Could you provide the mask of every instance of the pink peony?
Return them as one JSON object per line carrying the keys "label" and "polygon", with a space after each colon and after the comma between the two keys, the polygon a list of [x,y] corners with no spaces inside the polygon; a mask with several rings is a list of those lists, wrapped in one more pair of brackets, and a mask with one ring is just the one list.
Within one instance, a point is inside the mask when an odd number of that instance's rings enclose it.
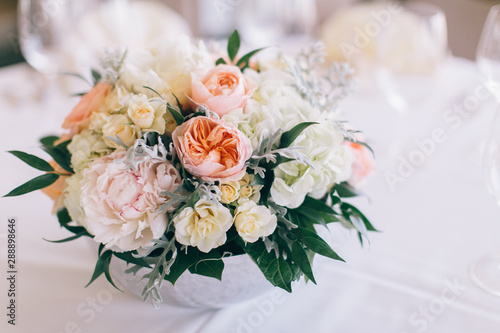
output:
{"label": "pink peony", "polygon": [[250,140],[240,131],[221,120],[200,116],[191,119],[176,128],[172,134],[172,139],[178,155],[185,169],[191,174],[207,181],[222,180],[239,180],[245,173],[244,166],[245,162],[251,157],[252,149]]}
{"label": "pink peony", "polygon": [[173,191],[181,184],[181,179],[177,170],[168,162],[151,159],[140,163],[137,170],[131,170],[122,162],[115,161],[125,156],[125,150],[119,149],[110,155],[95,159],[83,173],[82,190],[80,201],[85,214],[84,225],[89,232],[95,236],[94,240],[104,244],[116,251],[129,251],[153,245],[151,240],[160,238],[166,230],[167,224],[166,214],[157,211],[160,205],[167,202],[169,198],[161,195],[161,191]]}
{"label": "pink peony", "polygon": [[221,117],[232,110],[243,107],[250,96],[252,91],[249,87],[248,80],[237,66],[225,65],[221,64],[209,71],[206,75],[202,76],[194,74],[192,76],[191,98],[197,105],[201,104],[206,105],[208,109],[216,113]]}

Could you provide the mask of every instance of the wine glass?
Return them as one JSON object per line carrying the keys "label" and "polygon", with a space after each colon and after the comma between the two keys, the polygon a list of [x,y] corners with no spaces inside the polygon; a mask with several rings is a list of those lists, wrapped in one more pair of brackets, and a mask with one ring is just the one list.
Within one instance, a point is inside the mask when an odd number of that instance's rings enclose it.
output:
{"label": "wine glass", "polygon": [[287,51],[285,48],[290,47],[292,51],[296,51],[297,45],[307,45],[307,43],[312,41],[311,35],[316,23],[317,14],[316,7],[316,2],[313,0],[279,0],[273,1],[263,0],[244,1],[237,8],[236,18],[237,26],[246,43],[254,47],[271,46],[279,43],[283,45],[281,49]]}
{"label": "wine glass", "polygon": [[[491,92],[497,100],[497,108],[488,137],[486,138],[483,159],[483,163],[485,174],[485,179],[489,193],[496,199],[498,206],[500,204],[500,113],[498,109],[498,105],[500,93],[500,5],[496,5],[491,8],[484,26],[477,50],[476,58],[480,75],[480,79]],[[472,263],[470,270],[472,280],[480,287],[491,294],[500,296],[500,252],[482,256],[482,257]]]}
{"label": "wine glass", "polygon": [[424,123],[428,117],[430,122],[433,115],[425,112],[440,96],[436,91],[444,77],[443,72],[444,64],[448,54],[446,16],[440,8],[426,3],[414,2],[402,3],[399,12],[392,15],[391,20],[382,30],[376,41],[376,64],[373,75],[380,94],[397,115],[395,120],[397,124],[387,135],[387,143],[382,147],[382,151],[389,164],[393,163],[398,155],[405,153],[412,147],[413,139],[422,134],[415,131],[420,128],[413,125],[417,123]]}
{"label": "wine glass", "polygon": [[448,54],[446,16],[440,8],[426,3],[415,2],[403,3],[399,12],[393,15],[391,21],[382,29],[377,41],[376,53],[378,65],[375,72],[377,81],[389,104],[397,111],[400,116],[408,116],[412,110],[418,106],[423,108],[422,101],[428,100],[441,67]]}
{"label": "wine glass", "polygon": [[49,76],[57,74],[65,60],[65,55],[66,43],[63,32],[67,31],[69,23],[68,10],[71,2],[63,1],[39,0],[20,0],[18,3],[18,22],[20,38],[19,39],[21,50],[26,61],[35,69],[41,73]]}

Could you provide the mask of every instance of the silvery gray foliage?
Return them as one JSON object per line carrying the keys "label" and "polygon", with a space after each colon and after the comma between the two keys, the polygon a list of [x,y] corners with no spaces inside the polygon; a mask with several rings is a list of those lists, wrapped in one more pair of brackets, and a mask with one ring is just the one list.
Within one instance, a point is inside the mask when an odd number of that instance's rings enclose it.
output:
{"label": "silvery gray foliage", "polygon": [[193,182],[194,185],[200,197],[200,199],[204,199],[207,200],[214,205],[218,206],[222,206],[220,202],[222,193],[219,187],[213,182]]}
{"label": "silvery gray foliage", "polygon": [[268,203],[269,207],[271,210],[276,216],[278,220],[284,223],[288,230],[290,230],[298,227],[297,225],[293,223],[285,217],[287,212],[287,208],[278,205],[271,199],[273,198],[269,198]]}
{"label": "silvery gray foliage", "polygon": [[157,211],[160,212],[167,213],[167,211],[169,211],[171,207],[175,207],[189,200],[189,196],[183,186],[178,186],[173,192],[169,191],[163,191],[159,193],[163,196],[168,196],[170,199],[165,203],[159,206]]}
{"label": "silvery gray foliage", "polygon": [[[131,170],[137,170],[139,164],[151,159],[154,159],[160,161],[166,161],[173,163],[176,152],[172,144],[167,149],[159,136],[157,144],[151,147],[147,145],[148,137],[153,134],[149,132],[144,134],[142,138],[136,140],[133,146],[127,149],[126,155],[122,159],[118,159],[117,162],[126,164]],[[117,135],[116,138],[108,138],[123,146],[125,146],[123,142]]]}
{"label": "silvery gray foliage", "polygon": [[113,82],[113,83],[117,81],[120,76],[121,69],[127,54],[127,51],[122,51],[118,49],[113,51],[106,49],[105,54],[100,60],[100,65],[103,70],[102,77],[105,80]]}
{"label": "silvery gray foliage", "polygon": [[271,253],[271,251],[274,251],[276,255],[276,258],[279,258],[279,247],[277,243],[273,241],[268,237],[263,237],[263,241],[265,246],[268,253]]}
{"label": "silvery gray foliage", "polygon": [[[148,264],[154,268],[142,277],[142,279],[147,279],[148,281],[142,292],[143,299],[145,302],[149,300],[155,308],[159,308],[159,305],[163,300],[159,291],[160,288],[165,276],[170,273],[170,268],[174,263],[177,256],[177,249],[175,243],[175,237],[173,237],[169,240],[166,235],[170,228],[174,228],[170,222],[164,237],[152,241],[156,244],[148,248],[145,253],[141,253],[139,257],[143,259]],[[150,253],[158,249],[162,249],[162,253],[156,257],[148,257]],[[173,253],[166,259],[169,252]],[[133,272],[131,269],[126,272]]]}
{"label": "silvery gray foliage", "polygon": [[325,48],[322,42],[316,42],[309,47],[301,51],[293,61],[287,59],[283,59],[288,66],[287,71],[294,77],[295,81],[294,86],[305,100],[309,101],[311,105],[321,111],[332,112],[336,112],[339,102],[343,99],[353,90],[354,82],[351,78],[353,71],[349,64],[345,63],[333,63],[326,76],[320,77],[316,75],[319,66],[325,62]]}
{"label": "silvery gray foliage", "polygon": [[297,150],[305,149],[305,147],[296,146],[292,145],[286,148],[274,148],[277,141],[281,136],[283,131],[282,129],[278,129],[274,134],[261,140],[259,148],[254,151],[251,158],[247,163],[246,167],[251,169],[263,179],[265,176],[265,169],[259,166],[260,161],[265,160],[267,164],[268,162],[277,163],[277,157],[280,156],[298,161],[300,163],[314,168],[313,162],[304,154]]}

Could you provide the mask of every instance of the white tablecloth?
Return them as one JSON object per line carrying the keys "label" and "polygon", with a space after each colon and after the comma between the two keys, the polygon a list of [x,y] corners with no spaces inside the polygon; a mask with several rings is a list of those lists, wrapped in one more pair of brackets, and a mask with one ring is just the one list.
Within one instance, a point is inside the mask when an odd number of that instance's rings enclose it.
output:
{"label": "white tablecloth", "polygon": [[[453,58],[437,87],[417,103],[420,109],[403,121],[378,95],[366,93],[351,96],[342,106],[346,116],[363,131],[379,152],[380,169],[364,189],[367,197],[355,201],[382,232],[371,235],[369,247],[361,248],[354,235],[333,227],[331,241],[347,264],[321,259],[314,265],[318,285],[302,285],[292,294],[280,293],[278,298],[263,297],[221,310],[211,311],[177,308],[164,304],[157,310],[133,296],[117,292],[101,277],[86,289],[97,257],[83,240],[60,244],[47,243],[43,238],[53,240],[68,236],[58,225],[55,217],[51,215],[51,201],[39,192],[20,197],[0,199],[0,332],[77,332],[213,333],[252,332],[360,332],[415,333],[471,332],[500,333],[500,299],[481,290],[471,281],[468,271],[470,264],[481,255],[500,250],[500,209],[487,193],[478,161],[480,143],[491,121],[488,100],[479,107],[473,105],[476,72],[473,62]],[[56,130],[75,100],[58,99],[54,92],[41,93],[34,85],[38,82],[26,66],[20,65],[0,70],[0,112],[1,118],[0,151],[0,195],[39,173],[4,152],[13,148],[43,155],[37,147],[36,139]],[[18,255],[16,326],[7,324],[7,219],[12,216],[17,218]],[[386,180],[389,171],[398,174],[398,168],[418,147],[414,140],[426,142],[437,128],[445,142],[435,143],[433,151],[417,166],[391,188]],[[407,140],[399,155],[389,158],[385,152],[399,126],[406,126],[398,133]],[[454,105],[461,106],[465,112],[453,113]]]}

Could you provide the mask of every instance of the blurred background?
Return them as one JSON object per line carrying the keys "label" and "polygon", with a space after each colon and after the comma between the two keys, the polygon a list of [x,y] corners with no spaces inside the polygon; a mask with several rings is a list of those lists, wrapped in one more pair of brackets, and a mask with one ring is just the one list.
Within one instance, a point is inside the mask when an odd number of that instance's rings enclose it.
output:
{"label": "blurred background", "polygon": [[[156,0],[164,3],[186,20],[193,35],[197,37],[221,39],[225,37],[236,27],[245,29],[253,32],[245,37],[245,41],[252,45],[252,37],[257,40],[270,37],[268,35],[277,31],[269,28],[276,19],[269,7],[280,3],[291,13],[280,12],[282,22],[297,15],[291,11],[299,12],[302,16],[300,20],[293,19],[280,33],[280,37],[294,32],[298,29],[319,37],[321,26],[340,8],[362,0],[312,0],[308,1],[288,0],[185,0],[181,1],[171,0]],[[490,7],[500,1],[488,0],[408,0],[404,2],[427,2],[440,7],[445,12],[448,28],[448,44],[452,54],[470,59],[474,59],[479,36],[487,14]],[[18,0],[0,0],[0,67],[24,61],[19,46],[19,35],[17,22]],[[67,0],[49,0],[54,3],[65,2]],[[97,2],[99,0],[88,0],[84,3]]]}

